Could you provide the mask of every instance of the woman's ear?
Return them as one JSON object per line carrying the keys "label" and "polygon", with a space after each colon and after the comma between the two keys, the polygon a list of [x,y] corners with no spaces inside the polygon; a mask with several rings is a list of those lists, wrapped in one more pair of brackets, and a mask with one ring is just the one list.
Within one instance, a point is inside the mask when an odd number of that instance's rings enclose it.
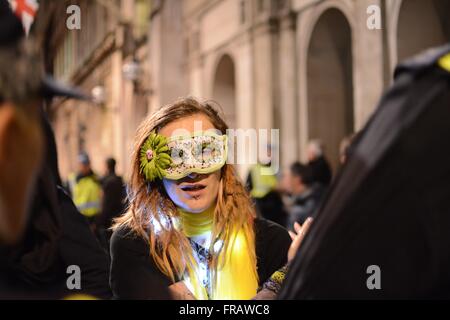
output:
{"label": "woman's ear", "polygon": [[25,226],[27,209],[37,172],[41,162],[44,149],[44,143],[41,125],[37,118],[24,113],[15,106],[8,103],[3,103],[0,108],[0,189],[3,205],[6,209],[0,212],[0,222],[2,231],[3,240],[13,242],[19,237]]}
{"label": "woman's ear", "polygon": [[[14,181],[14,172],[11,172],[10,167],[11,158],[10,151],[13,143],[17,143],[14,138],[14,134],[17,120],[15,107],[4,102],[0,107],[0,168],[2,168],[0,172],[0,241],[8,244],[16,241],[24,225],[24,218],[23,210],[18,211],[11,207],[12,206],[11,193],[11,181]],[[23,200],[14,198],[15,201]]]}
{"label": "woman's ear", "polygon": [[0,167],[4,168],[5,161],[7,161],[8,157],[8,153],[9,145],[13,139],[13,135],[15,123],[15,114],[16,110],[13,106],[7,103],[3,103],[0,107]]}

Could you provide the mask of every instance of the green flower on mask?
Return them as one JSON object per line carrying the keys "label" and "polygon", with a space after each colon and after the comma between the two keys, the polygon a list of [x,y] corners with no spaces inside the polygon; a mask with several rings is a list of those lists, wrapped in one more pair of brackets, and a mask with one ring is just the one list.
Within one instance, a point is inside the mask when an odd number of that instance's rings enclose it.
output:
{"label": "green flower on mask", "polygon": [[172,160],[170,156],[169,148],[167,145],[167,138],[152,131],[147,139],[142,146],[140,150],[140,171],[144,176],[147,181],[151,182],[157,179],[161,179],[165,176],[165,171],[171,164]]}

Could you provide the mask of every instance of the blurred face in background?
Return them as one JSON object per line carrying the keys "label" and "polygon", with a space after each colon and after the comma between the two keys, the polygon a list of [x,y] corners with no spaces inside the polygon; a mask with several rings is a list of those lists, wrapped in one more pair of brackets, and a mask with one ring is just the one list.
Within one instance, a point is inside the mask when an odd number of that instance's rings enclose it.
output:
{"label": "blurred face in background", "polygon": [[[212,173],[204,174],[192,173],[184,178],[177,180],[163,179],[163,184],[167,193],[176,206],[188,212],[197,213],[203,212],[215,204],[219,190],[221,175],[221,169]],[[176,129],[183,129],[191,133],[194,133],[194,123],[201,124],[202,131],[204,131],[215,128],[207,116],[202,114],[197,114],[183,118],[178,119],[168,124],[159,131],[159,134],[170,138]]]}
{"label": "blurred face in background", "polygon": [[79,162],[78,165],[78,169],[79,173],[83,174],[84,175],[88,174],[90,171],[90,165],[84,162]]}
{"label": "blurred face in background", "polygon": [[115,160],[109,159],[107,159],[104,164],[104,174],[106,175],[113,174],[115,172],[115,168],[116,164]]}
{"label": "blurred face in background", "polygon": [[300,176],[296,175],[293,174],[291,170],[290,171],[289,169],[284,172],[282,180],[282,186],[285,191],[290,194],[293,195],[301,194],[305,189],[305,185],[304,185]]}
{"label": "blurred face in background", "polygon": [[0,109],[0,227],[0,242],[9,244],[18,240],[25,227],[27,213],[30,197],[36,176],[40,166],[44,150],[44,140],[38,110],[41,102],[37,101],[25,106],[19,107],[8,102],[0,102]]}
{"label": "blurred face in background", "polygon": [[307,148],[307,158],[309,162],[310,162],[316,159],[317,157],[316,149],[314,145],[313,144],[309,144]]}
{"label": "blurred face in background", "polygon": [[291,173],[289,169],[285,170],[282,176],[282,178],[281,185],[283,190],[287,193],[292,194],[293,186],[293,178]]}
{"label": "blurred face in background", "polygon": [[311,162],[321,157],[323,153],[321,142],[312,140],[314,141],[309,142],[307,146],[307,156],[308,162]]}

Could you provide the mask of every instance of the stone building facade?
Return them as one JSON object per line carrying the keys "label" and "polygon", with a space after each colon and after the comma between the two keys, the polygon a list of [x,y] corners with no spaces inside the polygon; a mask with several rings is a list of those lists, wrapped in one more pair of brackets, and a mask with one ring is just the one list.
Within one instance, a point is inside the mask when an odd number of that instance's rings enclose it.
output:
{"label": "stone building facade", "polygon": [[[116,156],[121,172],[128,166],[134,131],[139,121],[149,113],[181,96],[189,95],[217,101],[222,107],[230,126],[237,128],[280,129],[279,149],[283,166],[296,160],[305,160],[306,143],[311,139],[321,139],[334,168],[338,165],[339,143],[343,137],[362,128],[375,108],[382,93],[391,82],[393,70],[398,62],[424,49],[450,41],[450,21],[446,15],[450,10],[450,2],[445,0],[169,0],[150,1],[123,0],[114,2],[121,19],[106,19],[109,26],[92,52],[91,60],[83,60],[69,73],[60,73],[61,77],[76,82],[88,91],[100,85],[106,99],[98,105],[60,101],[54,107],[53,112],[63,175],[75,168],[76,155],[82,148],[91,153],[94,165],[98,167],[106,156]],[[136,16],[143,10],[148,10],[141,28],[146,28],[145,35],[138,37]],[[94,26],[82,26],[82,30],[65,32],[64,38],[71,37],[77,32],[94,32]],[[368,20],[379,14],[381,24],[379,29],[368,26]],[[65,57],[73,48],[59,44],[60,56]],[[125,72],[134,66],[139,71],[131,81]],[[239,166],[240,173],[244,178],[247,166]],[[80,46],[91,46],[91,42],[81,41]],[[87,1],[99,6],[105,1]]]}

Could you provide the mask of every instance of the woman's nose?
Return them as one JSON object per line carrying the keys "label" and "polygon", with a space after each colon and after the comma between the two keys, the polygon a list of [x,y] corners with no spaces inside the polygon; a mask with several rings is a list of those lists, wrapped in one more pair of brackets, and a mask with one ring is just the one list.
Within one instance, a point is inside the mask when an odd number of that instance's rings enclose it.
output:
{"label": "woman's nose", "polygon": [[188,176],[190,179],[194,179],[198,177],[200,175],[197,173],[193,172],[188,175]]}

